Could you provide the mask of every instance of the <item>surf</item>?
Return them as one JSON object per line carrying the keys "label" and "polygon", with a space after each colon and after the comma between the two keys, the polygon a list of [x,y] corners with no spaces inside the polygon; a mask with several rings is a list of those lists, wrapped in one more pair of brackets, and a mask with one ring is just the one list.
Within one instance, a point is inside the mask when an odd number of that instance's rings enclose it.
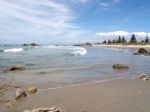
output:
{"label": "surf", "polygon": [[24,50],[23,48],[14,48],[10,49],[2,50],[5,52],[20,52]]}

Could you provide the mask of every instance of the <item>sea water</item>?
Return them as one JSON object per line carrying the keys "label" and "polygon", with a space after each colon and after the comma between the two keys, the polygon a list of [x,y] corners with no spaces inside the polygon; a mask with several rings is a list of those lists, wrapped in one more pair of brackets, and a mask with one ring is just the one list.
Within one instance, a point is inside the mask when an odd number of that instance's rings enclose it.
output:
{"label": "sea water", "polygon": [[[137,51],[136,50],[113,48],[88,47],[70,46],[41,45],[33,47],[33,46],[10,45],[0,45],[0,79],[4,79],[13,82],[28,84],[38,84],[49,83],[53,86],[60,86],[66,84],[82,83],[101,80],[118,78],[122,77],[129,78],[133,78],[138,76],[143,73],[148,74],[150,73],[150,57],[146,56],[137,56],[132,54]],[[5,69],[12,66],[22,66],[27,69],[23,71],[4,72]],[[124,64],[129,66],[129,70],[115,70],[112,68],[113,64]]]}

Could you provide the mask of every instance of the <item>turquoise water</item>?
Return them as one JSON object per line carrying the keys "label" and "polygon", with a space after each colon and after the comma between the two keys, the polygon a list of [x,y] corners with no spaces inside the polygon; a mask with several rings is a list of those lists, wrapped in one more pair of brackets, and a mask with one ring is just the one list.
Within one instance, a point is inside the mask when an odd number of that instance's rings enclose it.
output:
{"label": "turquoise water", "polygon": [[[29,84],[34,84],[51,83],[51,85],[61,85],[67,83],[79,83],[92,81],[99,80],[123,77],[131,78],[139,75],[143,73],[148,74],[150,73],[150,57],[144,56],[137,56],[133,55],[133,52],[137,52],[135,50],[123,49],[104,48],[94,47],[86,47],[64,46],[42,45],[38,47],[27,46],[15,45],[11,45],[7,46],[1,45],[0,48],[0,78],[9,79],[15,82],[19,82]],[[128,70],[113,70],[112,65],[116,63],[127,64],[131,68]],[[23,71],[4,72],[5,68],[9,67],[11,66],[23,66],[27,69]]]}

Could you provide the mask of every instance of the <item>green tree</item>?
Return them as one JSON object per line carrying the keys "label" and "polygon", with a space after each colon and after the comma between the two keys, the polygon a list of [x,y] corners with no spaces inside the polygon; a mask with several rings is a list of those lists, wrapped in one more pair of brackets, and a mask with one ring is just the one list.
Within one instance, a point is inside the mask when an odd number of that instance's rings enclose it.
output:
{"label": "green tree", "polygon": [[121,43],[121,36],[119,35],[118,39],[118,43]]}
{"label": "green tree", "polygon": [[110,38],[109,40],[108,38],[108,44],[111,44],[112,43]]}
{"label": "green tree", "polygon": [[103,42],[103,43],[107,43],[105,39]]}
{"label": "green tree", "polygon": [[132,34],[131,37],[130,41],[128,42],[132,43],[136,43],[137,42],[136,38],[134,34]]}
{"label": "green tree", "polygon": [[124,36],[122,36],[122,43],[125,43],[126,41]]}
{"label": "green tree", "polygon": [[149,43],[149,40],[148,36],[146,36],[145,41],[145,43]]}
{"label": "green tree", "polygon": [[112,43],[116,43],[114,39],[113,39]]}

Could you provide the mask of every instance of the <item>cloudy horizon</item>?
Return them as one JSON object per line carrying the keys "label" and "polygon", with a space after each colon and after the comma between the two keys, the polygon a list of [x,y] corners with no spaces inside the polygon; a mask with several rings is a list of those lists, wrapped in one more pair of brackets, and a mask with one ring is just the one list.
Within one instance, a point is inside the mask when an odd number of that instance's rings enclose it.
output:
{"label": "cloudy horizon", "polygon": [[112,0],[45,0],[41,1],[31,0],[30,1],[24,0],[18,1],[20,0],[1,0],[0,3],[1,4],[0,11],[0,44],[16,44],[29,43],[33,42],[41,44],[69,44],[74,43],[93,42],[97,42],[102,41],[107,38],[114,38],[120,35],[123,35],[129,38],[133,32],[137,36],[137,40],[144,40],[146,35],[150,36],[149,26],[150,22],[149,21],[150,17],[149,15],[150,9],[148,5],[149,1],[143,0]]}

